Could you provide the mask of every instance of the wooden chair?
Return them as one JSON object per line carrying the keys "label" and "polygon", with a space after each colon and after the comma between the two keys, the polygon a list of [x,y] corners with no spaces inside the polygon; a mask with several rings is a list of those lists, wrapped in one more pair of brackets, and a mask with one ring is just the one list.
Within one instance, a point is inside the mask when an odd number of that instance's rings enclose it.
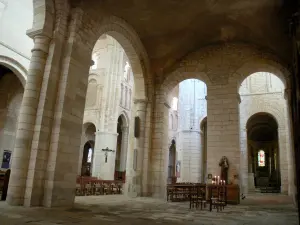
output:
{"label": "wooden chair", "polygon": [[204,185],[199,185],[199,184],[191,187],[190,188],[190,192],[189,196],[190,200],[190,209],[193,208],[199,208],[200,205],[202,211],[203,207],[206,208],[206,186]]}
{"label": "wooden chair", "polygon": [[210,210],[211,212],[213,208],[216,208],[217,210],[217,212],[222,211],[227,204],[226,195],[226,186],[224,185],[212,185],[210,186],[209,187],[209,196],[210,206]]}

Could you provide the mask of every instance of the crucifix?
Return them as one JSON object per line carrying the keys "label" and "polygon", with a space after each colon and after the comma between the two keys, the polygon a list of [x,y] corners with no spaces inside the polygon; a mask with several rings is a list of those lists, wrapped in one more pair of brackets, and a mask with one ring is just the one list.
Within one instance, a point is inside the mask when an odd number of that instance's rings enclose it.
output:
{"label": "crucifix", "polygon": [[105,163],[107,163],[108,152],[115,152],[115,150],[109,149],[108,147],[104,149],[101,150],[104,151],[105,151]]}

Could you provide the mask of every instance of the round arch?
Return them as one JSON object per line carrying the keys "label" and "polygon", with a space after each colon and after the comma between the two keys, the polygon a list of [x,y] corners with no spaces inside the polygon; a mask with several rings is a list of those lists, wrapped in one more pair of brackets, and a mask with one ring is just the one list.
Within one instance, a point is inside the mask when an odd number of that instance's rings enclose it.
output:
{"label": "round arch", "polygon": [[89,129],[95,130],[96,133],[97,129],[96,125],[92,122],[85,122],[83,125],[84,132],[85,134],[88,130]]}
{"label": "round arch", "polygon": [[94,46],[99,38],[104,34],[106,34],[114,38],[121,45],[125,52],[130,62],[131,68],[134,75],[135,90],[135,94],[137,99],[146,99],[150,96],[149,92],[151,91],[151,78],[149,75],[150,68],[149,65],[149,61],[147,53],[138,35],[132,27],[123,20],[117,17],[113,16],[108,16],[99,24],[97,24],[97,31],[95,36],[91,41],[92,46]]}
{"label": "round arch", "polygon": [[258,112],[252,115],[247,119],[246,126],[247,129],[252,126],[251,123],[256,118],[260,116],[264,116],[262,117],[268,118],[274,121],[275,123],[276,121],[276,126],[277,130],[279,126],[278,122],[278,119],[272,114],[268,112]]}
{"label": "round arch", "polygon": [[259,49],[257,46],[241,43],[229,43],[225,44],[220,44],[207,46],[189,54],[175,64],[172,68],[172,72],[168,74],[163,78],[162,85],[167,87],[171,86],[175,83],[188,78],[196,77],[204,82],[209,86],[211,84],[219,84],[236,83],[238,87],[245,78],[251,74],[256,72],[263,71],[273,73],[280,77],[286,85],[287,89],[289,86],[290,72],[287,65],[270,52]]}
{"label": "round arch", "polygon": [[199,80],[203,82],[207,85],[211,83],[210,82],[206,74],[207,73],[199,72],[194,72],[190,71],[184,72],[176,71],[166,75],[168,76],[164,79],[162,85],[161,83],[161,87],[164,93],[168,93],[172,91],[176,86],[177,85],[183,81],[189,79],[195,79]]}
{"label": "round arch", "polygon": [[265,61],[263,62],[255,60],[248,62],[244,64],[236,71],[237,75],[237,84],[238,92],[242,83],[250,76],[257,73],[262,72],[266,72],[271,74],[279,78],[282,82],[286,90],[290,87],[290,72],[281,65],[271,60],[263,59]]}
{"label": "round arch", "polygon": [[247,121],[252,117],[258,114],[262,114],[264,113],[269,115],[273,117],[275,120],[279,128],[283,127],[285,122],[284,117],[284,109],[280,108],[276,108],[270,105],[266,104],[254,104],[250,109],[250,110],[248,113],[249,116],[247,118],[246,117],[244,123],[242,120],[242,124],[244,124],[244,128],[246,128]]}
{"label": "round arch", "polygon": [[0,64],[6,67],[12,71],[17,77],[21,83],[23,87],[25,87],[27,76],[27,71],[20,63],[15,60],[11,58],[6,56],[0,55]]}

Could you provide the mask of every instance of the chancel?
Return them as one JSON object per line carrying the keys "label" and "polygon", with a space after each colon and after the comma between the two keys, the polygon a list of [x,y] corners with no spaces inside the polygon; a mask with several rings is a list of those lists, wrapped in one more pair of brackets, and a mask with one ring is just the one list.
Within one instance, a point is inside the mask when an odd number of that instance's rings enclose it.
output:
{"label": "chancel", "polygon": [[[229,0],[223,1],[173,0],[155,1],[155,5],[145,0],[134,1],[34,0],[0,0],[0,156],[2,160],[0,171],[0,194],[5,196],[5,201],[0,201],[0,224],[22,224],[34,218],[42,224],[67,224],[75,220],[80,224],[105,224],[110,223],[143,224],[147,221],[161,223],[246,224],[297,224],[300,196],[300,34],[300,0],[283,1],[265,0]],[[49,209],[45,215],[38,207],[61,208],[66,210]],[[23,210],[15,206],[26,206]]]}

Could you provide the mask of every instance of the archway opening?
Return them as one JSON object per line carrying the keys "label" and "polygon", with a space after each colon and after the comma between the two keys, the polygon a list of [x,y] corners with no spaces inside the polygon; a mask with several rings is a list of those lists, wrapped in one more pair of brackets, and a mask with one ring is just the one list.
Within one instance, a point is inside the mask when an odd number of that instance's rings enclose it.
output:
{"label": "archway opening", "polygon": [[168,177],[168,183],[175,182],[192,182],[196,183],[205,182],[206,170],[206,163],[205,142],[203,135],[202,126],[200,129],[200,123],[207,115],[207,104],[206,100],[207,90],[206,84],[202,81],[197,79],[186,79],[181,82],[170,92],[168,94],[171,104],[169,111],[169,150]]}
{"label": "archway opening", "polygon": [[15,142],[15,138],[19,113],[20,108],[23,96],[24,89],[22,84],[16,75],[8,68],[0,65],[0,125],[0,143],[1,169],[6,169],[10,168],[11,162],[11,156],[13,153]]}
{"label": "archway opening", "polygon": [[[286,193],[290,190],[289,185],[292,184],[292,174],[293,172],[286,162],[293,161],[290,158],[291,153],[290,136],[289,117],[287,101],[285,98],[285,84],[278,76],[267,72],[258,72],[248,76],[242,83],[239,89],[240,99],[241,100],[239,109],[240,123],[241,164],[241,183],[243,193],[257,193],[255,187],[261,187],[265,188],[266,185],[275,186],[281,185],[280,189],[282,193]],[[249,137],[248,122],[254,115],[260,115],[261,113],[265,113],[271,116],[276,121],[277,125],[277,155],[274,159],[274,153],[270,153],[264,149],[257,149],[255,155],[250,148],[248,141]],[[263,150],[262,155],[266,157],[266,166],[258,168],[257,174],[252,170],[256,168],[249,169],[249,162],[253,164],[251,156],[258,158],[258,150]],[[269,165],[269,153],[274,160],[277,160],[276,175],[281,177],[275,179],[275,171],[269,171],[270,178],[267,179],[263,172],[267,168],[271,168]],[[267,138],[272,132],[265,127],[265,129],[261,129],[255,128],[257,135],[262,137]],[[259,178],[254,176],[265,177],[263,178]],[[259,137],[250,137],[256,139]],[[253,129],[251,131],[255,133]],[[263,133],[264,131],[268,133]],[[264,182],[260,180],[265,180]]]}
{"label": "archway opening", "polygon": [[85,176],[89,177],[92,176],[92,171],[94,154],[95,140],[95,136],[96,128],[94,124],[90,123],[86,123],[84,126],[84,133],[83,140],[82,140],[84,143],[82,153],[81,164],[81,168],[80,172],[81,176]]}
{"label": "archway opening", "polygon": [[85,143],[83,152],[82,163],[81,172],[81,176],[85,176],[90,177],[92,173],[91,171],[92,169],[93,156],[94,150],[94,141],[89,141]]}
{"label": "archway opening", "polygon": [[263,192],[268,190],[272,192],[280,191],[281,182],[280,173],[279,155],[278,132],[278,125],[275,119],[270,114],[264,113],[259,113],[254,115],[248,120],[247,125],[248,156],[248,172],[254,174],[254,183],[255,187],[260,188]]}
{"label": "archway opening", "polygon": [[0,165],[0,200],[6,200],[7,193],[8,189],[8,183],[9,179],[13,153],[15,144],[15,139],[20,108],[23,96],[24,91],[23,86],[17,75],[13,73],[10,69],[4,66],[0,65],[0,156],[1,160]]}
{"label": "archway opening", "polygon": [[133,136],[129,136],[130,120],[134,115],[135,111],[133,101],[134,97],[138,97],[145,96],[143,74],[140,65],[137,65],[136,58],[129,45],[122,45],[125,40],[120,34],[108,32],[102,35],[95,44],[92,54],[93,65],[90,68],[84,115],[83,121],[91,121],[96,125],[97,129],[95,137],[95,146],[92,168],[92,177],[96,178],[104,182],[124,183],[126,174],[127,150]]}

